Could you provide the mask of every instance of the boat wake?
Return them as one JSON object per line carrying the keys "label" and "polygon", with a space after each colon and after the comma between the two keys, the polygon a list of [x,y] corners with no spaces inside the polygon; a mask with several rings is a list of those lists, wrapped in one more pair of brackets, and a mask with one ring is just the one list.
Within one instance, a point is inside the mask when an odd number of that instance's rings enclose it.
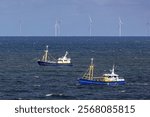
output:
{"label": "boat wake", "polygon": [[131,85],[138,86],[146,86],[150,85],[149,83],[127,83],[127,85]]}

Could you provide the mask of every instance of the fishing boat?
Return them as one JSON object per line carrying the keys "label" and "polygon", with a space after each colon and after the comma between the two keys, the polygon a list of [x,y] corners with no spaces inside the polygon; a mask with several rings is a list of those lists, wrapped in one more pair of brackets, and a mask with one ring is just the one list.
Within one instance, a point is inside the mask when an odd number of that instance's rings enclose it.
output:
{"label": "fishing boat", "polygon": [[80,84],[87,85],[93,84],[98,85],[113,85],[111,86],[118,85],[124,85],[125,83],[125,79],[120,77],[119,76],[119,75],[114,72],[114,64],[112,70],[111,69],[111,73],[103,74],[103,75],[99,77],[95,77],[93,76],[94,70],[93,58],[91,58],[91,63],[87,71],[83,76],[84,77],[79,78],[78,80]]}
{"label": "fishing boat", "polygon": [[64,65],[71,66],[72,65],[71,60],[71,58],[67,58],[68,52],[66,51],[65,55],[57,59],[56,59],[48,53],[48,44],[46,47],[46,51],[45,49],[44,54],[41,60],[40,59],[37,61],[39,65],[44,66],[55,66]]}

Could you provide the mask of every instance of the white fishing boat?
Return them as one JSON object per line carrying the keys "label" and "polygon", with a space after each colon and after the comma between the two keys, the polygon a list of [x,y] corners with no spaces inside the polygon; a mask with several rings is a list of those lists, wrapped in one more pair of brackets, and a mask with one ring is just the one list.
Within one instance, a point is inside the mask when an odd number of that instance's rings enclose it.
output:
{"label": "white fishing boat", "polygon": [[39,65],[44,66],[60,65],[70,65],[68,66],[72,65],[71,60],[71,58],[67,58],[68,53],[67,50],[64,56],[57,59],[56,59],[48,53],[48,44],[46,47],[46,51],[45,49],[44,54],[42,58],[42,59],[37,61]]}

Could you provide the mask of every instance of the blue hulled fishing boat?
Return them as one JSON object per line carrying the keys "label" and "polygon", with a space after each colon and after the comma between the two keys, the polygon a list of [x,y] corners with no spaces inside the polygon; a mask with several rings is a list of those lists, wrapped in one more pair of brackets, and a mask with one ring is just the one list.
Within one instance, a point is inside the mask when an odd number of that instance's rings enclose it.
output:
{"label": "blue hulled fishing boat", "polygon": [[95,77],[93,76],[94,70],[93,58],[91,58],[91,63],[87,71],[83,76],[84,77],[79,78],[78,80],[80,84],[87,85],[93,84],[98,85],[113,85],[111,86],[118,85],[123,85],[125,84],[125,80],[118,75],[114,73],[114,65],[111,71],[111,73],[104,74],[100,77]]}
{"label": "blue hulled fishing boat", "polygon": [[40,59],[37,61],[39,65],[44,66],[57,66],[61,65],[72,66],[71,59],[72,58],[67,58],[68,52],[66,51],[65,55],[57,59],[56,59],[48,53],[48,44],[46,47],[46,51],[45,49],[44,54],[41,60]]}

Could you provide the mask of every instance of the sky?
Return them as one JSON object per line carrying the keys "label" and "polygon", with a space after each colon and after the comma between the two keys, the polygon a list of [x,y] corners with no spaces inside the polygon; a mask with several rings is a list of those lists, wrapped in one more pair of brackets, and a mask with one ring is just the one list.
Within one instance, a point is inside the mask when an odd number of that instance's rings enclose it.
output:
{"label": "sky", "polygon": [[[122,36],[145,36],[150,35],[150,0],[0,0],[0,36],[55,36],[55,24],[57,20],[60,28],[60,32],[59,36],[90,36],[90,24],[91,26],[91,36],[119,36],[119,16],[122,22],[121,29]],[[91,18],[90,20],[89,15]]]}

